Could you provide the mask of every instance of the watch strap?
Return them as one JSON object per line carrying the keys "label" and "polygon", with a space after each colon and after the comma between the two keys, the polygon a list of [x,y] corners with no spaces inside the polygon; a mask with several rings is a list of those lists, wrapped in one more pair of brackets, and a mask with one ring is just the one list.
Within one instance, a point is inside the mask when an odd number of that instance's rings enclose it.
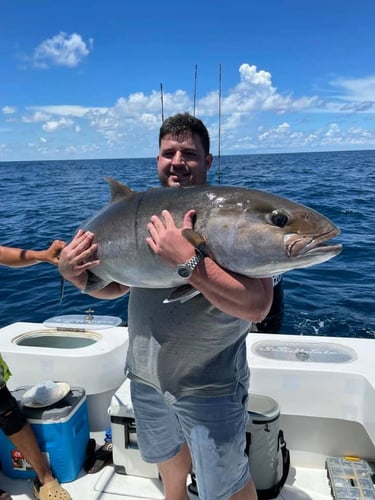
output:
{"label": "watch strap", "polygon": [[195,268],[204,257],[204,256],[201,252],[196,249],[195,251],[195,255],[193,257],[183,264],[181,264],[177,265],[177,273],[182,277],[187,279],[187,278],[191,277],[192,274]]}

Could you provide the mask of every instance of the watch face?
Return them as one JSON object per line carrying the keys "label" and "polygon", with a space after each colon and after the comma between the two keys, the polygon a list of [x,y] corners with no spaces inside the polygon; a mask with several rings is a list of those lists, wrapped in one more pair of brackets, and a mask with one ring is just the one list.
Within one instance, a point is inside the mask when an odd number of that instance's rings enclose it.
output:
{"label": "watch face", "polygon": [[185,266],[179,266],[177,270],[178,274],[183,278],[188,278],[191,276],[192,272],[192,271],[189,267]]}
{"label": "watch face", "polygon": [[183,264],[179,264],[177,267],[177,274],[181,277],[186,279],[191,277],[193,272],[195,268],[201,260],[201,257],[197,252],[189,261]]}

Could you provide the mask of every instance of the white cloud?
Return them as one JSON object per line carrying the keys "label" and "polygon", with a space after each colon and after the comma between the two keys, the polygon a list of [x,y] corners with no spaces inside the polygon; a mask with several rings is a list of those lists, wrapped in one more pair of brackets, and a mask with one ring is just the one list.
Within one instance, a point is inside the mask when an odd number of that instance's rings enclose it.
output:
{"label": "white cloud", "polygon": [[[294,112],[308,109],[319,99],[315,96],[294,98],[290,95],[283,95],[277,92],[277,90],[272,84],[272,78],[271,73],[263,70],[258,71],[256,65],[242,64],[239,69],[240,77],[240,83],[230,90],[227,96],[223,96],[221,106],[223,114],[240,113],[247,113],[265,111],[279,113]],[[199,102],[199,110],[214,109],[216,114],[218,99],[218,93],[214,92],[209,94]]]}
{"label": "white cloud", "polygon": [[370,76],[365,78],[351,79],[339,78],[330,82],[331,86],[338,88],[342,93],[339,97],[342,99],[349,101],[362,102],[370,102],[375,103],[375,76]]}
{"label": "white cloud", "polygon": [[31,110],[36,110],[54,115],[61,116],[65,116],[82,117],[91,113],[101,114],[105,114],[109,109],[105,107],[87,107],[75,105],[46,105],[44,106],[33,106],[28,108]]}
{"label": "white cloud", "polygon": [[32,59],[35,66],[41,68],[47,68],[51,66],[63,66],[72,68],[77,66],[88,56],[93,45],[93,39],[89,39],[86,43],[79,34],[75,33],[69,35],[61,31],[60,33],[49,39],[44,40],[34,51],[33,57]]}
{"label": "white cloud", "polygon": [[279,140],[281,136],[282,137],[289,137],[290,132],[291,128],[289,124],[287,123],[283,123],[274,128],[269,129],[269,130],[262,133],[258,136],[259,141],[265,141],[270,139],[275,140]]}
{"label": "white cloud", "polygon": [[[363,78],[337,78],[328,82],[330,89],[331,97],[318,101],[316,107],[312,107],[310,111],[322,113],[338,113],[342,114],[375,113],[375,76],[370,76]],[[332,94],[332,89],[334,93]]]}
{"label": "white cloud", "polygon": [[17,108],[12,106],[4,106],[2,109],[2,113],[6,115],[13,114],[17,112]]}
{"label": "white cloud", "polygon": [[22,117],[22,121],[25,123],[31,123],[44,122],[50,119],[51,115],[44,113],[41,111],[37,111],[31,115]]}
{"label": "white cloud", "polygon": [[288,123],[285,122],[269,129],[262,127],[258,127],[258,136],[255,142],[261,147],[265,149],[290,150],[302,150],[318,149],[324,147],[324,149],[347,147],[362,147],[371,143],[375,145],[375,131],[365,129],[361,127],[353,127],[345,130],[336,123],[329,123],[327,126],[305,132],[300,130],[296,130]]}
{"label": "white cloud", "polygon": [[[86,117],[89,121],[89,125],[106,139],[109,144],[118,144],[123,143],[127,140],[135,142],[143,137],[146,131],[150,130],[155,131],[160,127],[161,121],[161,108],[160,95],[154,91],[148,96],[141,92],[130,94],[128,98],[120,97],[113,106],[105,111],[96,112],[93,108]],[[167,106],[176,111],[183,111],[181,103],[186,103],[188,100],[186,93],[178,90],[175,94],[168,94],[164,96],[164,103],[167,102]],[[175,103],[180,103],[179,107]]]}
{"label": "white cloud", "polygon": [[250,85],[262,87],[268,87],[272,90],[271,74],[267,71],[261,70],[257,72],[257,66],[253,65],[246,64],[242,64],[239,69],[241,76],[241,80],[248,83]]}
{"label": "white cloud", "polygon": [[46,132],[55,132],[60,129],[63,129],[73,127],[74,123],[73,120],[66,118],[62,118],[59,120],[51,120],[42,125],[42,129]]}
{"label": "white cloud", "polygon": [[335,123],[331,123],[327,131],[324,135],[327,137],[332,138],[338,136],[341,132],[340,127]]}
{"label": "white cloud", "polygon": [[[137,116],[145,112],[153,113],[159,115],[161,112],[161,94],[153,90],[150,95],[146,95],[142,92],[130,94],[128,98],[120,97],[113,108],[111,109],[115,114],[127,116]],[[166,116],[169,114],[186,110],[187,107],[191,107],[191,101],[186,91],[178,90],[174,94],[168,93],[163,94],[163,104]]]}

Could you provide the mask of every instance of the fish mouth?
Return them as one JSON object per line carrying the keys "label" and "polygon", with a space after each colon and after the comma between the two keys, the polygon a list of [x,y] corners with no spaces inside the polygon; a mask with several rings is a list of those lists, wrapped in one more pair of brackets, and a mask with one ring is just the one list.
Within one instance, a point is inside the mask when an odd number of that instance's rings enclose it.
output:
{"label": "fish mouth", "polygon": [[326,242],[337,236],[340,232],[339,228],[335,228],[317,235],[303,235],[293,234],[288,236],[286,243],[286,249],[288,257],[296,257],[296,258],[308,255],[318,255],[325,254],[336,255],[342,251],[342,244],[328,245]]}

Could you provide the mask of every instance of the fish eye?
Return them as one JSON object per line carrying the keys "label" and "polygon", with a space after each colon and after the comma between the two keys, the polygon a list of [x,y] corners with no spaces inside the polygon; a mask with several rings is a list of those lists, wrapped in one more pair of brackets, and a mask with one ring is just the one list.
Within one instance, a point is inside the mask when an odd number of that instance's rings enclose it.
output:
{"label": "fish eye", "polygon": [[273,224],[281,228],[285,226],[288,222],[289,218],[288,217],[286,214],[278,210],[274,210],[271,214],[271,215],[270,219]]}

